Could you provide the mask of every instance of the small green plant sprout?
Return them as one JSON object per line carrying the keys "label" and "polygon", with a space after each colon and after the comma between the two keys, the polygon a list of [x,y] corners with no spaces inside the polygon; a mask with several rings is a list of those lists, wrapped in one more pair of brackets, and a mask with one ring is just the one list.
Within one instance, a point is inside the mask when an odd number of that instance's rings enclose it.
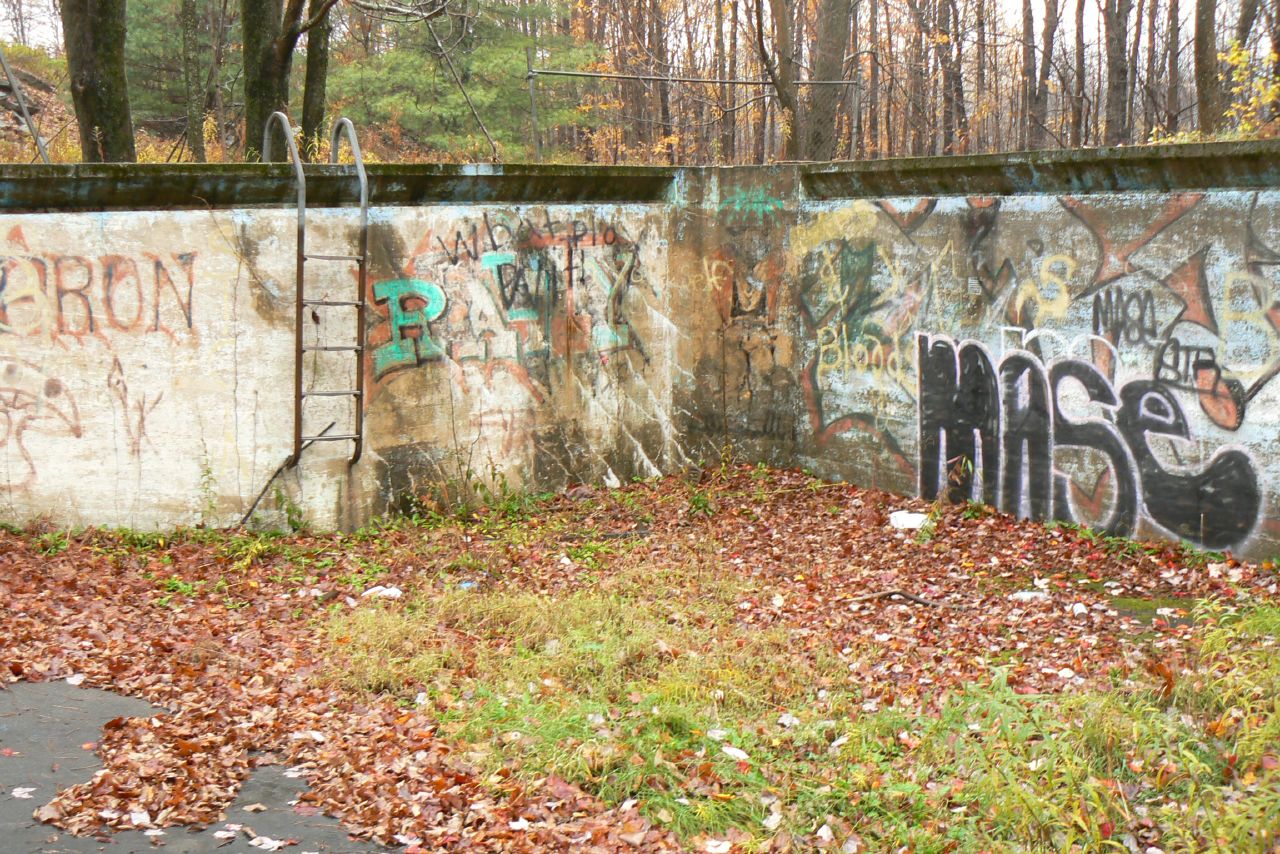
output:
{"label": "small green plant sprout", "polygon": [[164,593],[153,600],[157,606],[167,608],[171,606],[175,598],[179,596],[186,598],[191,598],[197,595],[204,583],[200,582],[189,582],[177,576],[172,576],[160,582],[160,586]]}
{"label": "small green plant sprout", "polygon": [[709,494],[701,490],[696,490],[689,496],[689,502],[688,513],[691,515],[700,515],[708,517],[714,515],[715,509],[711,498]]}
{"label": "small green plant sprout", "polygon": [[218,507],[216,483],[211,463],[206,450],[201,459],[198,486],[200,498],[200,506],[199,510],[201,523],[207,525],[212,524],[216,519]]}
{"label": "small green plant sprout", "polygon": [[65,530],[47,532],[36,538],[37,550],[43,555],[49,557],[54,556],[66,550],[70,543],[70,530]]}
{"label": "small green plant sprout", "polygon": [[924,523],[918,530],[915,539],[916,543],[923,544],[930,542],[936,535],[937,526],[943,515],[943,510],[942,506],[939,502],[935,502],[931,507]]}
{"label": "small green plant sprout", "polygon": [[971,486],[974,472],[973,461],[967,456],[962,454],[948,461],[948,484],[947,497],[953,503],[959,503],[968,498],[969,487]]}
{"label": "small green plant sprout", "polygon": [[591,540],[567,546],[564,553],[575,563],[590,569],[598,569],[601,564],[601,557],[612,553],[612,549],[607,543]]}
{"label": "small green plant sprout", "polygon": [[274,493],[275,504],[284,515],[287,527],[292,532],[296,533],[304,530],[307,525],[304,512],[301,506],[284,492],[280,486],[276,486]]}

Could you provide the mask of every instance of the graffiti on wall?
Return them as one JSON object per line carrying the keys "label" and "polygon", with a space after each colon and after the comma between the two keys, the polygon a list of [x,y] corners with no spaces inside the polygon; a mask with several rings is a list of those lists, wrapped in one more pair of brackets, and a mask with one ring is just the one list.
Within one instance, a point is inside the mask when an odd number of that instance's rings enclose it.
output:
{"label": "graffiti on wall", "polygon": [[915,467],[897,429],[895,414],[915,405],[912,335],[919,315],[930,300],[939,276],[954,255],[946,242],[927,259],[924,252],[934,248],[918,242],[916,231],[934,209],[935,200],[920,200],[916,205],[900,208],[889,202],[860,202],[827,211],[793,231],[793,274],[798,290],[800,314],[809,343],[807,362],[800,375],[805,410],[818,448],[827,448],[836,437],[853,431],[867,435],[887,456],[901,475],[914,479]]}
{"label": "graffiti on wall", "polygon": [[141,454],[142,446],[147,437],[147,420],[164,397],[164,391],[156,393],[130,391],[124,368],[118,358],[113,358],[107,377],[107,385],[114,400],[120,407],[120,415],[128,442],[128,449],[131,456],[137,459]]}
{"label": "graffiti on wall", "polygon": [[31,251],[20,227],[14,227],[7,236],[8,249],[0,257],[0,336],[40,337],[58,342],[82,343],[93,338],[107,342],[117,335],[162,335],[179,344],[194,344],[193,306],[196,252],[144,252],[136,256],[119,254],[85,255]]}
{"label": "graffiti on wall", "polygon": [[1219,448],[1203,468],[1166,465],[1152,445],[1159,438],[1192,441],[1186,417],[1176,397],[1160,383],[1149,379],[1131,380],[1118,388],[1090,361],[1066,359],[1047,365],[1029,351],[1009,351],[996,363],[980,342],[957,342],[943,335],[918,335],[920,495],[933,500],[944,489],[952,500],[979,500],[1012,513],[1035,518],[1079,521],[1070,500],[1069,477],[1055,460],[1067,448],[1087,449],[1104,460],[1112,494],[1111,507],[1099,528],[1115,536],[1132,536],[1142,516],[1174,536],[1215,549],[1239,545],[1254,529],[1261,507],[1259,479],[1249,455],[1237,448]]}
{"label": "graffiti on wall", "polygon": [[721,369],[700,378],[705,385],[707,399],[715,402],[698,413],[702,427],[710,432],[769,442],[794,440],[798,425],[790,399],[790,342],[778,326],[783,263],[780,230],[786,221],[786,201],[765,185],[747,184],[725,188],[712,220],[718,239],[695,260],[695,273],[690,284],[695,293],[709,295],[719,316],[715,337]]}
{"label": "graffiti on wall", "polygon": [[413,367],[441,357],[445,351],[431,339],[430,324],[444,313],[446,302],[445,294],[439,286],[416,278],[377,281],[373,286],[374,304],[386,310],[385,340],[372,349],[373,369],[376,378],[381,379],[391,372]]}
{"label": "graffiti on wall", "polygon": [[27,447],[28,432],[79,438],[82,434],[79,410],[74,397],[61,380],[48,374],[37,364],[10,356],[0,356],[0,417],[3,421],[2,445],[5,453],[5,469],[8,487],[20,489],[30,486],[37,477],[36,461]]}
{"label": "graffiti on wall", "polygon": [[[674,328],[645,269],[645,242],[656,239],[651,229],[658,220],[642,212],[532,208],[509,210],[472,209],[456,220],[431,216],[412,241],[399,245],[400,229],[383,242],[396,250],[374,254],[375,275],[386,269],[392,274],[372,284],[366,377],[372,400],[383,399],[388,415],[404,412],[413,400],[447,401],[454,441],[465,441],[477,461],[487,455],[500,467],[520,462],[518,475],[570,481],[594,472],[617,481],[612,466],[622,466],[623,475],[659,473],[661,454],[674,446],[670,414],[663,410],[664,394],[651,386],[649,339]],[[395,394],[382,398],[395,382]]]}
{"label": "graffiti on wall", "polygon": [[638,280],[638,247],[617,226],[592,217],[557,220],[549,214],[521,216],[488,212],[423,236],[406,266],[410,275],[372,285],[377,321],[371,331],[374,379],[380,381],[396,373],[447,356],[452,363],[504,361],[545,376],[546,367],[554,361],[583,356],[607,363],[610,354],[623,350],[643,351],[643,345],[627,318],[629,292]]}
{"label": "graffiti on wall", "polygon": [[1194,393],[1204,414],[1217,426],[1233,432],[1244,424],[1246,407],[1280,371],[1280,305],[1266,272],[1277,264],[1276,254],[1261,242],[1255,224],[1259,194],[1255,193],[1228,206],[1219,200],[1218,210],[1243,220],[1238,238],[1228,223],[1219,223],[1218,233],[1205,234],[1204,225],[1186,221],[1211,199],[1206,193],[1170,194],[1151,210],[1151,218],[1119,216],[1102,205],[1064,196],[1060,205],[1085,226],[1093,245],[1092,274],[1078,285],[1071,302],[1088,313],[1090,329],[1097,338],[1093,359],[1110,377],[1115,375],[1119,362],[1146,362],[1153,379],[1177,389]]}
{"label": "graffiti on wall", "polygon": [[1280,251],[1280,199],[1275,194],[1235,191],[1076,197],[932,198],[826,203],[805,214],[791,232],[790,280],[803,328],[801,380],[815,454],[840,455],[875,449],[870,465],[913,483],[922,495],[982,500],[1020,515],[1068,520],[1122,535],[1159,533],[1213,548],[1247,548],[1268,517],[1269,485],[1259,443],[1271,441],[1274,376],[1280,373]]}

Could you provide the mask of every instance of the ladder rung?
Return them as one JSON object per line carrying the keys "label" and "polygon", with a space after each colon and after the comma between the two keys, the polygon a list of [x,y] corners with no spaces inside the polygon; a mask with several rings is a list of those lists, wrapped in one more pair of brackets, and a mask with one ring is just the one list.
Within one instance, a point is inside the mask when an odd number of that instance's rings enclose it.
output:
{"label": "ladder rung", "polygon": [[319,351],[323,352],[356,351],[361,351],[363,348],[359,346],[327,346],[305,345],[301,348],[305,352]]}
{"label": "ladder rung", "polygon": [[358,434],[325,434],[316,436],[303,436],[301,440],[305,442],[324,441],[354,440],[360,438]]}
{"label": "ladder rung", "polygon": [[362,301],[329,300],[312,300],[304,299],[302,304],[310,306],[341,306],[358,307],[364,304]]}
{"label": "ladder rung", "polygon": [[309,260],[338,261],[363,261],[363,255],[355,255],[337,254],[333,255],[327,254],[306,254],[305,258]]}
{"label": "ladder rung", "polygon": [[310,391],[302,393],[302,397],[331,397],[358,396],[362,392],[355,390],[327,390],[323,391]]}

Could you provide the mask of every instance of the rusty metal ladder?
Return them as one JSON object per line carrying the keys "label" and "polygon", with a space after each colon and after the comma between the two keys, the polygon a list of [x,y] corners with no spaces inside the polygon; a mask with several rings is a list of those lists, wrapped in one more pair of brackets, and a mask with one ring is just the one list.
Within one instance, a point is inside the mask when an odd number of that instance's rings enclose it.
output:
{"label": "rusty metal ladder", "polygon": [[[286,114],[276,111],[270,116],[264,131],[263,160],[270,162],[272,128],[279,124],[285,138],[293,167],[297,193],[296,274],[293,452],[285,467],[296,465],[306,447],[317,441],[352,441],[353,449],[348,464],[356,463],[363,452],[364,382],[363,355],[365,348],[366,300],[368,274],[369,200],[368,179],[353,122],[343,116],[335,122],[331,135],[330,164],[338,164],[339,147],[343,136],[347,138],[353,157],[352,174],[359,182],[360,208],[358,247],[355,254],[326,254],[308,253],[306,247],[306,177],[291,124]],[[351,300],[331,299],[312,299],[307,296],[305,269],[308,261],[339,262],[357,262],[358,278],[356,298]],[[306,388],[304,370],[306,353],[349,352],[355,356],[354,388],[316,390]],[[313,311],[324,308],[354,309],[356,330],[353,344],[323,345],[307,342],[304,337],[304,313],[309,308]],[[352,399],[352,425],[348,432],[328,433],[328,428],[315,435],[304,435],[304,404],[310,399],[344,397]]]}

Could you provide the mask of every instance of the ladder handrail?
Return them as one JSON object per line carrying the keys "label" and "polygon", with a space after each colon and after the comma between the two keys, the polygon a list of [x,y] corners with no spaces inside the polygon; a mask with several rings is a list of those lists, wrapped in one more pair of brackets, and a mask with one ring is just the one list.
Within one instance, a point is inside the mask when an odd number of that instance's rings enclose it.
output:
{"label": "ladder handrail", "polygon": [[351,149],[360,192],[360,217],[358,277],[358,292],[356,311],[356,343],[360,348],[356,366],[354,411],[355,415],[353,452],[348,464],[354,465],[362,455],[363,438],[364,382],[364,356],[368,270],[368,233],[369,186],[361,150],[354,126],[350,119],[344,116],[335,121],[331,134],[330,164],[338,164],[341,137],[345,135]]}
{"label": "ladder handrail", "polygon": [[302,430],[303,344],[305,237],[306,192],[305,177],[291,122],[283,112],[275,111],[269,117],[264,128],[262,158],[264,162],[270,162],[273,124],[280,124],[294,169],[297,192],[296,281],[295,330],[293,452],[286,464],[286,468],[297,463],[303,450]]}
{"label": "ladder handrail", "polygon": [[339,148],[342,135],[346,136],[353,155],[354,164],[360,184],[360,197],[362,224],[367,222],[368,200],[369,196],[368,181],[361,150],[353,123],[350,119],[344,116],[336,119],[331,135],[331,142],[330,161],[331,165],[337,165],[339,161]]}

